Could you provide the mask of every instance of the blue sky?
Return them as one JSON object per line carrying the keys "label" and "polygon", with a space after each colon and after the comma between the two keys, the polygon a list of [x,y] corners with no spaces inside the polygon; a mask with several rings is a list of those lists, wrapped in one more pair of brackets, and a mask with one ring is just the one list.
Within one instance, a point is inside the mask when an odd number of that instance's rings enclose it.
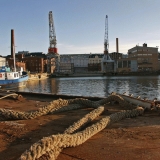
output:
{"label": "blue sky", "polygon": [[26,50],[30,52],[42,52],[47,53],[49,45],[49,29],[48,14],[50,10],[53,13],[55,29],[57,38],[57,46],[59,54],[73,54],[96,53],[103,53],[104,49],[105,17],[108,14],[109,42],[109,52],[116,52],[116,38],[119,38],[119,52],[126,54],[129,49],[139,44],[147,43],[149,47],[153,47],[160,46],[160,0],[0,0],[0,55],[5,56],[10,54],[10,39],[11,29],[14,29],[15,35],[16,52]]}

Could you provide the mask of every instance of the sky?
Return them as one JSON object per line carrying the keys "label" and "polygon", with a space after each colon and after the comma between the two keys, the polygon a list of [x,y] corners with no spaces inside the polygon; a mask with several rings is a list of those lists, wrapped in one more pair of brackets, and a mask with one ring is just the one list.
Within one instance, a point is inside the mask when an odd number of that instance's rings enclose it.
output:
{"label": "sky", "polygon": [[11,29],[14,29],[16,51],[42,52],[47,53],[49,45],[49,22],[48,17],[49,11],[52,11],[53,15],[55,29],[57,40],[58,54],[74,54],[97,53],[104,53],[105,20],[106,15],[108,15],[108,28],[109,48],[109,52],[116,52],[116,38],[119,38],[119,52],[122,53],[127,54],[128,49],[132,48],[137,45],[142,45],[143,43],[147,43],[149,47],[153,47],[160,46],[160,0],[0,0],[0,55],[5,56],[10,54]]}

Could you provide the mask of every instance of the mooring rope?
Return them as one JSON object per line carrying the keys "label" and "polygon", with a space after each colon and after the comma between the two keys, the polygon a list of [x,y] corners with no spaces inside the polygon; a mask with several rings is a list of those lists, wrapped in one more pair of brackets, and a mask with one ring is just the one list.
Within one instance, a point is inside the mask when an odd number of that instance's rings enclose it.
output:
{"label": "mooring rope", "polygon": [[0,98],[1,99],[3,99],[11,96],[15,97],[13,96],[18,97],[18,94],[14,93],[10,93],[12,94],[8,94]]}
{"label": "mooring rope", "polygon": [[[131,107],[131,104],[130,104],[123,99],[123,98],[118,95],[112,95],[107,98],[105,98],[102,100],[94,102],[87,99],[79,98],[67,100],[60,99],[52,101],[47,105],[42,107],[35,111],[29,112],[25,112],[15,111],[7,109],[0,109],[0,119],[3,120],[20,120],[33,119],[43,115],[45,115],[56,112],[61,111],[71,110],[81,108],[85,108],[89,107],[92,108],[96,108],[101,105],[103,105],[109,102],[113,101],[117,101],[120,105],[120,106],[124,106]],[[76,105],[73,105],[74,104]]]}
{"label": "mooring rope", "polygon": [[62,149],[68,147],[74,147],[79,145],[83,143],[94,135],[101,131],[102,130],[111,123],[118,121],[125,118],[134,117],[138,116],[143,114],[144,110],[142,107],[138,107],[138,108],[132,110],[128,110],[112,114],[112,115],[102,118],[101,120],[94,124],[88,127],[82,131],[78,132],[74,134],[62,134],[52,135],[48,137],[46,137],[35,143],[27,150],[23,153],[19,159],[20,160],[35,160],[39,158],[43,155],[47,153],[49,155],[48,160],[55,160],[59,154]]}
{"label": "mooring rope", "polygon": [[[52,135],[48,137],[43,138],[34,144],[20,156],[19,160],[41,160],[45,156],[47,160],[53,160],[57,158],[63,148],[70,147],[74,147],[79,145],[83,143],[94,135],[99,132],[110,124],[125,118],[135,117],[143,114],[144,108],[140,107],[134,108],[136,106],[133,106],[122,98],[120,95],[110,95],[110,96],[101,100],[97,101],[92,101],[83,98],[79,98],[67,100],[60,99],[52,101],[47,105],[42,107],[35,111],[29,112],[22,112],[5,109],[0,109],[0,120],[14,120],[33,119],[43,115],[70,110],[82,108],[93,108],[93,111],[92,111],[83,117],[65,130],[63,134]],[[112,114],[108,116],[105,116],[95,123],[81,131],[79,130],[83,127],[88,124],[101,114],[104,110],[104,105],[113,101],[118,102],[120,106],[125,107],[131,110],[124,110],[120,112]]]}

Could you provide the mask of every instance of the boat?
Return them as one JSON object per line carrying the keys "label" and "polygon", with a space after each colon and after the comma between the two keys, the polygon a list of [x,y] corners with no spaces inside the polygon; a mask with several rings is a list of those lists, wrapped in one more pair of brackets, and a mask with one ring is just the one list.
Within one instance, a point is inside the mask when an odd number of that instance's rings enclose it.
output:
{"label": "boat", "polygon": [[27,72],[23,71],[23,70],[22,66],[19,71],[11,71],[9,67],[3,66],[0,69],[0,89],[13,89],[26,86],[26,84],[28,80],[29,76],[28,76]]}
{"label": "boat", "polygon": [[27,81],[29,77],[27,73],[28,72],[24,72],[22,67],[17,68],[16,66],[15,59],[15,52],[14,35],[14,31],[12,28],[11,33],[11,57],[13,61],[13,69],[11,70],[9,66],[6,62],[1,63],[0,70],[0,89],[9,89],[18,88],[26,85]]}

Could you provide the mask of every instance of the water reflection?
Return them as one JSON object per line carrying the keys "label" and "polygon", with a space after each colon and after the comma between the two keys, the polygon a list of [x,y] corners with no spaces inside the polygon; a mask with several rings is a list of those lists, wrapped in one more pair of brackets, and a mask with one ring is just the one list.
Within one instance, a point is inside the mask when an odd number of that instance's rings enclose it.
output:
{"label": "water reflection", "polygon": [[56,78],[33,81],[28,81],[27,86],[24,88],[20,88],[19,91],[32,92],[45,93],[62,94],[69,95],[90,96],[97,96],[104,97],[108,96],[111,92],[123,93],[125,92],[128,94],[134,94],[134,96],[136,96],[140,95],[142,98],[147,97],[150,99],[152,99],[156,97],[160,100],[159,88],[160,90],[160,76],[153,76],[149,77],[141,76],[143,77],[134,76],[132,77],[91,77],[63,78]]}
{"label": "water reflection", "polygon": [[58,80],[51,78],[53,79],[48,79],[48,86],[50,86],[50,92],[48,93],[54,93],[55,94],[59,93],[59,81],[56,81]]}

